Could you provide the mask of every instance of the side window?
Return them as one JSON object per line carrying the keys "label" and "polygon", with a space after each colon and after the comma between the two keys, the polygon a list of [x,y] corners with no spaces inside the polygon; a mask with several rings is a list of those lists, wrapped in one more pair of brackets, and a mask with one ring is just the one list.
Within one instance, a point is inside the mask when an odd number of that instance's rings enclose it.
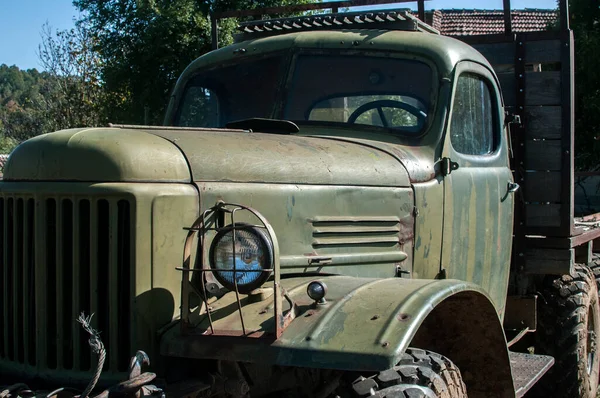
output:
{"label": "side window", "polygon": [[494,136],[494,110],[489,87],[481,77],[473,74],[463,74],[458,78],[451,118],[451,144],[457,152],[469,155],[484,155],[492,153],[495,149]]}

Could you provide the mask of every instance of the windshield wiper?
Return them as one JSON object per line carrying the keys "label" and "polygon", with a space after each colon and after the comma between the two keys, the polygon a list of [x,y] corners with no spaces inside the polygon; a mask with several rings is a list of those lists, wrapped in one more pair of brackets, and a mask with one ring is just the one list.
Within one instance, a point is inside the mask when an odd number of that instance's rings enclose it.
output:
{"label": "windshield wiper", "polygon": [[244,120],[233,121],[226,124],[226,128],[237,129],[250,130],[254,132],[277,134],[288,134],[300,132],[298,125],[290,121],[286,120],[262,118],[249,118]]}

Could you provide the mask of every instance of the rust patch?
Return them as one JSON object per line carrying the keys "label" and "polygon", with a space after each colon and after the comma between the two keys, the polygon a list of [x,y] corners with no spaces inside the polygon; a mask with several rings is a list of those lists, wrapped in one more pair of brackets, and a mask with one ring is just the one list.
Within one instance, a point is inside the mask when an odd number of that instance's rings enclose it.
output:
{"label": "rust patch", "polygon": [[414,216],[407,216],[400,219],[399,224],[400,224],[399,239],[400,243],[403,244],[414,239]]}

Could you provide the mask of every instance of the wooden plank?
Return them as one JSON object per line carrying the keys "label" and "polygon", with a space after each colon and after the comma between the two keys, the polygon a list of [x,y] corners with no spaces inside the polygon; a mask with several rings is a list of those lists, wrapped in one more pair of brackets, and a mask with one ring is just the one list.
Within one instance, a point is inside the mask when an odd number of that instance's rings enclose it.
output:
{"label": "wooden plank", "polygon": [[503,73],[498,73],[497,75],[499,80],[504,101],[506,106],[516,106],[516,83],[515,76],[514,72],[505,72]]}
{"label": "wooden plank", "polygon": [[575,253],[574,249],[545,249],[529,248],[525,254],[525,272],[529,274],[547,274],[558,275],[569,274],[573,269],[575,261]]}
{"label": "wooden plank", "polygon": [[[561,71],[549,71],[547,72],[526,72],[525,77],[525,82],[526,86],[525,93],[525,105],[561,105]],[[508,106],[514,106],[516,103],[516,98],[515,77],[513,72],[505,72],[498,75],[505,103]]]}
{"label": "wooden plank", "polygon": [[562,249],[567,249],[572,248],[572,237],[557,237],[535,236],[526,236],[526,246],[529,248],[539,248]]}
{"label": "wooden plank", "polygon": [[561,105],[561,71],[549,71],[547,72],[530,72],[526,73],[526,105]]}
{"label": "wooden plank", "polygon": [[527,141],[525,144],[525,168],[528,170],[536,170],[557,171],[561,170],[562,157],[561,154],[561,140],[544,140],[542,141]]}
{"label": "wooden plank", "polygon": [[555,204],[545,205],[541,204],[526,204],[526,227],[560,227],[560,216],[561,204]]}
{"label": "wooden plank", "polygon": [[600,228],[586,231],[579,235],[568,237],[534,236],[530,236],[526,237],[527,247],[559,249],[564,249],[573,248],[587,243],[588,242],[592,242],[592,249],[595,251],[600,251]]}
{"label": "wooden plank", "polygon": [[514,65],[515,59],[515,42],[501,42],[499,43],[476,44],[472,46],[479,51],[495,68],[499,65]]}
{"label": "wooden plank", "polygon": [[526,131],[526,137],[529,139],[537,138],[550,139],[561,139],[561,114],[562,110],[561,106],[527,106],[525,109],[525,116],[523,121]]}
{"label": "wooden plank", "polygon": [[527,172],[525,175],[525,180],[524,189],[526,202],[540,202],[544,203],[548,202],[555,203],[559,203],[561,196],[561,172]]}
{"label": "wooden plank", "polygon": [[575,262],[582,264],[587,264],[591,263],[592,259],[592,241],[589,241],[575,248]]}
{"label": "wooden plank", "polygon": [[561,42],[558,38],[553,40],[531,41],[525,42],[525,60],[527,64],[538,63],[553,63],[561,61]]}

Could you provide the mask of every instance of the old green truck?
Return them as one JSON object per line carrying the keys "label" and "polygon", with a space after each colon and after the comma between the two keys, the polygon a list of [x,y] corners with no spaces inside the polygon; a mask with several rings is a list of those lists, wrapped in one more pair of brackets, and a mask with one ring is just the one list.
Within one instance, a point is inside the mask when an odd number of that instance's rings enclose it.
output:
{"label": "old green truck", "polygon": [[126,379],[131,355],[140,348],[152,358],[152,370],[169,396],[450,397],[522,397],[525,393],[556,397],[595,397],[598,388],[600,324],[593,245],[600,229],[579,226],[573,214],[573,41],[563,0],[558,26],[546,32],[514,33],[506,0],[504,34],[450,39],[423,22],[423,1],[418,2],[421,20],[406,10],[337,12],[340,6],[392,3],[388,0],[357,0],[260,10],[223,12],[212,16],[216,44],[219,19],[333,8],[332,13],[243,22],[236,43],[199,57],[182,74],[173,92],[163,126],[123,126],[64,130],[32,138],[17,147],[8,160],[0,186],[0,376],[3,382],[37,380],[44,384],[85,386],[98,362],[76,320],[79,313],[93,314],[93,326],[100,331],[107,355],[99,387]]}

